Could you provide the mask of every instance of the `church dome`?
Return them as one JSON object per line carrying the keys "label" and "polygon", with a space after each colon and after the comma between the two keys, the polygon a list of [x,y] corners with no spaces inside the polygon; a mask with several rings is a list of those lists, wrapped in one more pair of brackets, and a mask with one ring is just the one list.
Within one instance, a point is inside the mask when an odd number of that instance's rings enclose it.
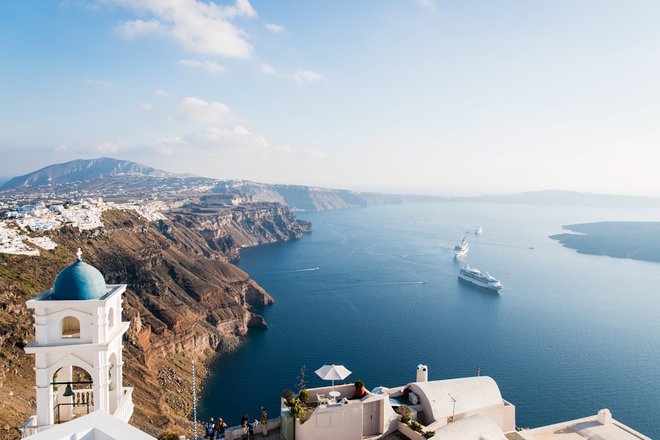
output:
{"label": "church dome", "polygon": [[93,300],[98,299],[106,293],[106,284],[103,276],[99,270],[92,266],[83,262],[81,258],[81,253],[79,249],[78,254],[78,258],[76,262],[62,270],[55,279],[53,290],[50,299],[53,300]]}

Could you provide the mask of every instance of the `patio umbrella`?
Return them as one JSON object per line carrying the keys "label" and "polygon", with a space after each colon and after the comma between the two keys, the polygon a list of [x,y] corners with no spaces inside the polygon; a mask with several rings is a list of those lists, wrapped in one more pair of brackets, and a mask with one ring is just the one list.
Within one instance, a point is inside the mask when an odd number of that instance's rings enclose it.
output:
{"label": "patio umbrella", "polygon": [[322,379],[325,380],[332,380],[332,386],[334,390],[334,380],[342,380],[352,373],[342,365],[333,365],[325,365],[314,372]]}

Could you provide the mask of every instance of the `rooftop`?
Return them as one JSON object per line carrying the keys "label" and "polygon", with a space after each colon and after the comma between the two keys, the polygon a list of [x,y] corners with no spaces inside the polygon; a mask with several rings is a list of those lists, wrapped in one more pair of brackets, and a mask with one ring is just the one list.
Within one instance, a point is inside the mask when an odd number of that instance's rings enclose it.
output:
{"label": "rooftop", "polygon": [[520,436],[525,440],[582,440],[586,439],[599,440],[651,440],[650,438],[611,418],[611,415],[608,410],[601,410],[598,415],[528,430],[519,432]]}

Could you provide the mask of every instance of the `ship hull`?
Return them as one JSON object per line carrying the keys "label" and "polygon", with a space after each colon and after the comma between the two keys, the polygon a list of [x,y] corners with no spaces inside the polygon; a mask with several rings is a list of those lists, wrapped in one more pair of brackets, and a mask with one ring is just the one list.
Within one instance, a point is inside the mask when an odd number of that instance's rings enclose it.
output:
{"label": "ship hull", "polygon": [[457,260],[466,256],[468,252],[468,249],[463,249],[465,250],[458,251],[454,251],[454,255]]}
{"label": "ship hull", "polygon": [[459,280],[484,289],[492,291],[497,292],[503,287],[501,286],[496,286],[492,284],[483,282],[472,278],[462,274],[463,273],[459,273],[458,276]]}

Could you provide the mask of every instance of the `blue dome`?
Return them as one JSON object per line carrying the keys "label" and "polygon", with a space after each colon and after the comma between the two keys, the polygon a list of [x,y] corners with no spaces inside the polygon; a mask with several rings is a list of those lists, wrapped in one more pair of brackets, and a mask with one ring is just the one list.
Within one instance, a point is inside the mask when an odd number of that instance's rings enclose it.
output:
{"label": "blue dome", "polygon": [[76,262],[61,271],[55,280],[52,294],[49,299],[52,300],[91,300],[98,299],[106,293],[106,284],[103,276],[99,270],[92,266],[83,262],[80,258]]}

